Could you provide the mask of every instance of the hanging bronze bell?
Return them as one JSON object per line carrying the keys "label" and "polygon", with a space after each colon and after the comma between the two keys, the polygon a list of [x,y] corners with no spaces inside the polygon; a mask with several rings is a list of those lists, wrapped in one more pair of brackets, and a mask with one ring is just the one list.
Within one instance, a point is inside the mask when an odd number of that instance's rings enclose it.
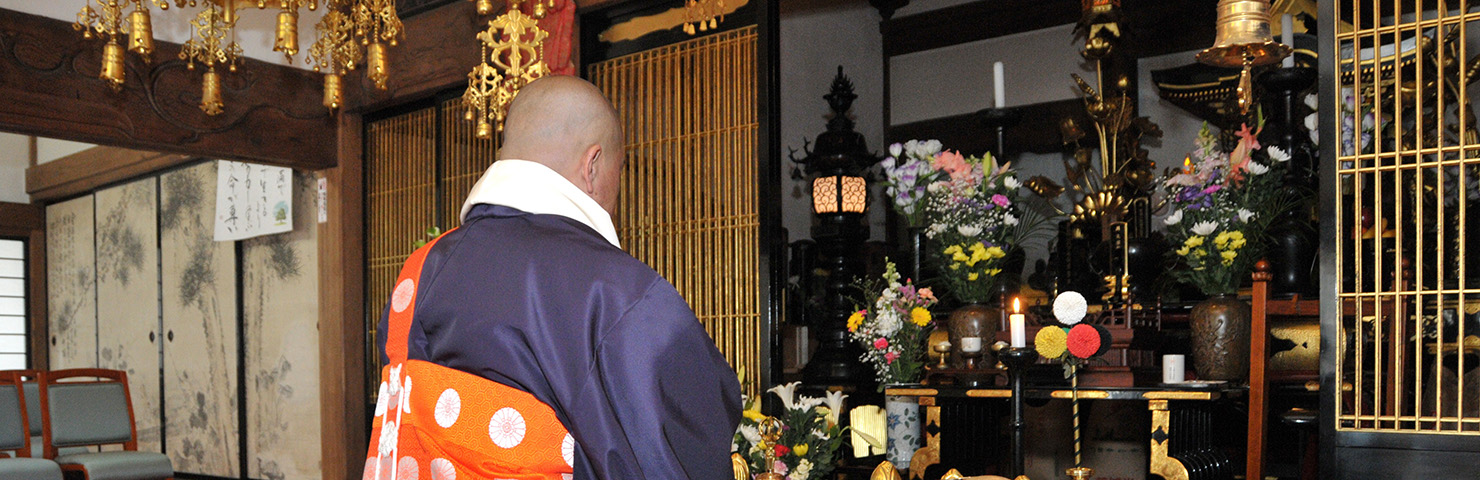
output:
{"label": "hanging bronze bell", "polygon": [[324,81],[324,88],[323,105],[330,110],[338,109],[342,103],[342,80],[340,75],[333,73],[325,74]]}
{"label": "hanging bronze bell", "polygon": [[367,48],[367,63],[368,69],[367,76],[373,83],[377,89],[383,90],[387,90],[388,70],[388,59],[385,45],[381,42],[371,42]]}
{"label": "hanging bronze bell", "polygon": [[203,77],[202,97],[202,101],[199,107],[208,115],[213,116],[218,115],[223,112],[224,103],[222,98],[220,78],[213,66],[208,68]]}
{"label": "hanging bronze bell", "polygon": [[114,91],[120,91],[125,81],[124,48],[114,41],[111,41],[104,45],[101,68],[99,78],[105,80]]}
{"label": "hanging bronze bell", "polygon": [[151,17],[145,9],[135,9],[128,17],[130,26],[129,43],[129,50],[139,55],[147,65],[154,48],[154,40],[152,34]]}
{"label": "hanging bronze bell", "polygon": [[1269,13],[1270,3],[1266,0],[1220,0],[1217,9],[1218,16],[1215,45],[1197,54],[1196,58],[1200,63],[1227,68],[1242,68],[1238,89],[1238,102],[1242,113],[1247,114],[1252,102],[1251,67],[1267,65],[1280,61],[1291,53],[1291,47],[1276,42],[1272,39]]}
{"label": "hanging bronze bell", "polygon": [[277,21],[275,40],[273,50],[279,52],[283,52],[291,62],[292,58],[299,51],[298,38],[298,14],[297,10],[288,10],[286,9],[279,13]]}

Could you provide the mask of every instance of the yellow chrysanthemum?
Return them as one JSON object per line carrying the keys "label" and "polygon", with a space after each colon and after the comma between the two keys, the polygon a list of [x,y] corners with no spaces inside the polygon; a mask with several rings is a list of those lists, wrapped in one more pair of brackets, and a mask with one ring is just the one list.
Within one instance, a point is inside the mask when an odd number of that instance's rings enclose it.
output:
{"label": "yellow chrysanthemum", "polygon": [[1185,246],[1174,251],[1177,255],[1185,257],[1186,256],[1190,253],[1190,249]]}
{"label": "yellow chrysanthemum", "polygon": [[848,318],[847,323],[848,330],[854,333],[864,320],[864,312],[861,310],[855,312]]}
{"label": "yellow chrysanthemum", "polygon": [[1230,236],[1228,231],[1224,231],[1217,234],[1214,240],[1214,244],[1220,249],[1226,249],[1230,240]]}
{"label": "yellow chrysanthemum", "polygon": [[1001,272],[1001,268],[996,268],[992,269],[989,269],[984,272],[989,276],[995,276]]}
{"label": "yellow chrysanthemum", "polygon": [[1241,231],[1232,231],[1229,235],[1229,249],[1237,250],[1243,247],[1246,243],[1245,237]]}
{"label": "yellow chrysanthemum", "polygon": [[1002,248],[995,246],[986,249],[986,255],[991,259],[996,259],[1005,257],[1006,253]]}
{"label": "yellow chrysanthemum", "polygon": [[920,307],[916,307],[911,310],[911,319],[914,324],[921,327],[926,326],[932,319],[930,312],[924,308]]}
{"label": "yellow chrysanthemum", "polygon": [[1195,235],[1190,237],[1184,241],[1184,247],[1191,248],[1195,248],[1203,245],[1204,241],[1204,237]]}
{"label": "yellow chrysanthemum", "polygon": [[1238,254],[1234,251],[1227,251],[1227,250],[1220,253],[1222,260],[1222,265],[1227,266],[1231,265],[1234,261]]}
{"label": "yellow chrysanthemum", "polygon": [[956,262],[966,262],[970,264],[974,264],[974,262],[971,262],[971,257],[970,257],[963,253],[958,251],[952,255],[952,260]]}
{"label": "yellow chrysanthemum", "polygon": [[1051,359],[1055,359],[1061,357],[1065,352],[1067,348],[1067,334],[1062,328],[1054,327],[1050,327],[1041,328],[1035,337],[1034,344],[1036,350],[1041,357]]}
{"label": "yellow chrysanthemum", "polygon": [[968,281],[975,281],[979,278],[979,274],[975,272],[971,272],[967,277]]}
{"label": "yellow chrysanthemum", "polygon": [[808,444],[803,443],[793,446],[792,451],[797,457],[805,457],[807,453],[809,448]]}
{"label": "yellow chrysanthemum", "polygon": [[959,245],[951,245],[944,249],[943,253],[947,255],[957,255],[962,253],[962,247]]}

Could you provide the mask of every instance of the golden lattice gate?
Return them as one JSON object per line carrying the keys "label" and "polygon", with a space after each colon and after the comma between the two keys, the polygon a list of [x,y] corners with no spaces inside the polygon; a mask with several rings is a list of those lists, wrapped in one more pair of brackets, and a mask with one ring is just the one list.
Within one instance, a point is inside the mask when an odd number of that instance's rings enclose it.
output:
{"label": "golden lattice gate", "polygon": [[677,43],[589,65],[589,77],[616,105],[626,129],[628,156],[620,205],[614,219],[625,249],[675,284],[733,367],[746,373],[746,392],[756,395],[763,367],[760,343],[767,340],[761,329],[760,208],[757,191],[759,122],[757,112],[756,27],[751,26]]}

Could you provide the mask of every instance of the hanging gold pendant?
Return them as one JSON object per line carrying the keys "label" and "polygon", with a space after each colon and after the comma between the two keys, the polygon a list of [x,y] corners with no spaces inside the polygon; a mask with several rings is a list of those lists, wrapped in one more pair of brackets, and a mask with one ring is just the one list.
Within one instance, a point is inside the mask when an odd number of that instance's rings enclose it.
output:
{"label": "hanging gold pendant", "polygon": [[146,64],[150,62],[152,53],[154,49],[151,20],[149,13],[144,8],[139,8],[130,13],[128,19],[130,26],[129,50],[139,55]]}
{"label": "hanging gold pendant", "polygon": [[103,55],[99,78],[105,80],[114,91],[120,91],[125,80],[124,48],[115,42],[110,42],[104,45]]}
{"label": "hanging gold pendant", "polygon": [[208,68],[203,77],[202,100],[200,107],[207,115],[213,116],[218,115],[223,112],[224,103],[222,98],[219,74],[215,70],[213,66]]}
{"label": "hanging gold pendant", "polygon": [[334,110],[338,109],[342,103],[342,94],[341,75],[331,73],[325,75],[324,82],[324,88],[323,105],[327,108]]}
{"label": "hanging gold pendant", "polygon": [[299,50],[298,39],[298,14],[297,10],[284,10],[278,14],[275,41],[273,50],[279,52],[283,52],[291,63],[293,56],[297,54]]}

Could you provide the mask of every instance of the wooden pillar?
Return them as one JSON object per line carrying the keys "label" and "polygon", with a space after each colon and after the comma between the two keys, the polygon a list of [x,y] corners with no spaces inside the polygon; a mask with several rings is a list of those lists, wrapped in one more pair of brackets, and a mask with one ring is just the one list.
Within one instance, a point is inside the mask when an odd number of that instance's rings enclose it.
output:
{"label": "wooden pillar", "polygon": [[363,265],[364,261],[362,119],[358,114],[343,113],[338,120],[337,167],[319,171],[327,187],[327,223],[321,226],[319,238],[320,264],[320,364],[323,479],[359,479],[362,475],[367,445],[364,374],[365,343]]}

